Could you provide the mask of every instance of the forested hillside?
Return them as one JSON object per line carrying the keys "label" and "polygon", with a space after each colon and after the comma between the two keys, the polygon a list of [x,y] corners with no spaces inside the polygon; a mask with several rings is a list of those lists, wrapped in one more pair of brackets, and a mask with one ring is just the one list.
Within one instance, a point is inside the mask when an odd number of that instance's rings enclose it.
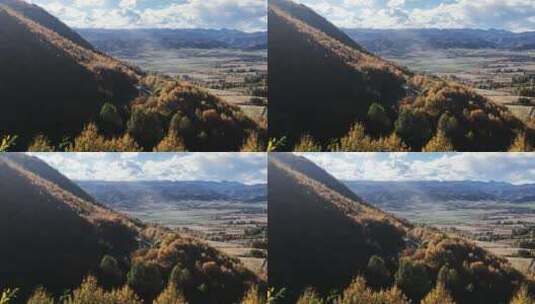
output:
{"label": "forested hillside", "polygon": [[325,171],[303,157],[280,153],[270,155],[269,166],[269,193],[270,197],[269,220],[270,243],[269,285],[278,290],[286,290],[284,303],[419,303],[468,303],[507,303],[522,286],[533,287],[532,281],[516,270],[504,259],[495,256],[469,241],[443,233],[428,227],[414,225],[371,206],[354,194],[349,194],[346,187]]}
{"label": "forested hillside", "polygon": [[306,6],[286,0],[272,0],[269,6],[268,15],[269,19],[270,137],[282,142],[280,150],[315,151],[324,150],[351,151],[506,151],[514,144],[514,148],[528,150],[532,144],[531,130],[515,117],[503,106],[495,104],[465,86],[437,78],[419,75],[368,52],[335,26]]}
{"label": "forested hillside", "polygon": [[79,35],[40,7],[21,0],[0,0],[0,97],[3,107],[0,117],[0,139],[9,136],[16,137],[10,148],[14,150],[48,151],[57,150],[94,151],[169,151],[240,150],[247,140],[255,141],[256,145],[249,145],[248,150],[261,149],[265,128],[245,116],[237,106],[230,105],[200,88],[162,75],[147,75],[137,68],[119,61],[95,49]]}
{"label": "forested hillside", "polygon": [[[0,191],[2,198],[0,205],[0,241],[3,245],[0,255],[0,289],[17,289],[14,303],[25,303],[28,298],[33,297],[28,303],[48,303],[52,297],[59,301],[61,297],[71,296],[75,301],[66,303],[150,303],[162,293],[167,296],[174,293],[175,302],[157,302],[162,303],[238,303],[249,289],[262,284],[260,279],[237,260],[222,253],[201,241],[160,226],[146,224],[104,207],[96,202],[86,193],[55,170],[36,158],[18,154],[5,154],[0,157]],[[103,301],[107,297],[109,302]]]}

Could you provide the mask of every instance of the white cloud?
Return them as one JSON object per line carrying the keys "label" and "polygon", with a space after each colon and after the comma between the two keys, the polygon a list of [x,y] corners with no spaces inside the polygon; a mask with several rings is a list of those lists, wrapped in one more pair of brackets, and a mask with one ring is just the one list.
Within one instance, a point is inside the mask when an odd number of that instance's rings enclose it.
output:
{"label": "white cloud", "polygon": [[321,0],[297,0],[300,2],[310,6],[339,26],[353,28],[361,27],[368,28],[418,28],[422,27],[451,28],[496,28],[517,31],[535,31],[535,1],[529,0],[432,0],[425,1],[417,0],[333,0],[329,1]]}
{"label": "white cloud", "polygon": [[531,153],[439,153],[433,154],[427,153],[314,153],[300,153],[316,163],[339,179],[348,180],[398,181],[415,180],[437,180],[450,181],[465,180],[488,181],[494,180],[508,182],[516,184],[535,183],[535,155]]}
{"label": "white cloud", "polygon": [[36,4],[41,6],[72,27],[82,28],[86,27],[105,28],[212,28],[217,29],[226,28],[237,29],[245,31],[265,31],[267,27],[267,0],[170,0],[166,1],[158,0],[31,0]]}
{"label": "white cloud", "polygon": [[40,158],[70,178],[78,180],[126,181],[135,180],[195,180],[218,181],[235,181],[250,184],[267,182],[267,159],[265,154],[261,153],[29,153]]}

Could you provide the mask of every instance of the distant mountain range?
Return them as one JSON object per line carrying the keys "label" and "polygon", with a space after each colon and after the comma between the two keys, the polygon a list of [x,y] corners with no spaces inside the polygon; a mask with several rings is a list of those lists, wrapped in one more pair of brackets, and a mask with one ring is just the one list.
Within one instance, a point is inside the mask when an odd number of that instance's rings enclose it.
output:
{"label": "distant mountain range", "polygon": [[247,185],[235,182],[184,181],[144,181],[122,182],[88,181],[78,181],[79,186],[89,193],[99,201],[104,204],[114,208],[131,208],[134,206],[151,203],[164,204],[174,204],[181,201],[219,201],[248,202],[250,203],[267,201],[267,185],[263,184]]}
{"label": "distant mountain range", "polygon": [[393,54],[401,55],[420,50],[434,50],[458,48],[477,49],[487,48],[509,50],[530,50],[535,49],[535,32],[514,33],[509,31],[492,29],[490,30],[468,29],[346,29],[342,30],[349,35],[354,40],[372,52],[384,55]]}
{"label": "distant mountain range", "polygon": [[[440,280],[440,274],[450,270],[463,283],[449,289],[456,304],[479,303],[508,303],[514,289],[526,279],[503,259],[498,258],[464,239],[448,236],[428,227],[415,226],[372,205],[359,193],[355,194],[346,185],[306,158],[287,153],[271,153],[269,157],[268,169],[269,181],[269,283],[277,289],[285,288],[287,297],[282,303],[291,303],[305,289],[311,287],[325,297],[348,286],[356,276],[361,276],[377,290],[396,286],[410,301],[384,300],[376,303],[420,303],[421,298]],[[410,276],[406,284],[400,284],[399,278],[405,275],[405,266],[422,267],[421,276]],[[378,281],[372,266],[379,257],[384,267],[384,281]],[[351,286],[344,291],[345,299],[357,299],[364,289],[357,289],[355,298],[351,298]],[[297,303],[318,303],[304,300]],[[469,285],[478,286],[473,289],[466,289]],[[366,300],[357,303],[372,303]]]}
{"label": "distant mountain range", "polygon": [[493,201],[508,203],[522,203],[535,202],[535,184],[515,185],[509,183],[499,182],[457,181],[408,181],[404,182],[376,181],[345,181],[344,183],[358,195],[377,206],[383,208],[388,206],[391,208],[404,208],[408,203],[415,202],[429,202],[466,201],[470,202]]}
{"label": "distant mountain range", "polygon": [[249,33],[236,30],[223,29],[221,30],[199,29],[89,29],[88,28],[75,30],[84,38],[97,48],[106,52],[112,52],[128,50],[130,52],[140,50],[144,48],[159,49],[200,48],[204,49],[217,48],[225,48],[250,50],[267,49],[267,32],[257,32]]}
{"label": "distant mountain range", "polygon": [[[152,299],[161,291],[175,264],[188,270],[194,279],[189,278],[186,284],[205,284],[210,287],[209,292],[203,292],[193,288],[181,287],[188,303],[237,303],[251,284],[257,283],[258,277],[244,268],[239,261],[232,259],[201,241],[175,232],[159,225],[149,225],[96,203],[90,195],[73,182],[38,158],[16,153],[2,153],[0,159],[0,241],[3,246],[0,252],[0,280],[3,288],[18,288],[17,301],[12,303],[22,303],[37,286],[42,286],[55,296],[65,295],[66,290],[72,290],[77,287],[85,276],[91,274],[98,275],[99,282],[105,282],[110,277],[99,268],[104,257],[112,258],[118,262],[117,285],[125,284],[127,272],[138,263],[150,263],[156,265],[160,286],[147,293],[144,284],[134,290],[147,303],[152,303]],[[206,276],[200,267],[209,260],[215,266],[210,276]]]}
{"label": "distant mountain range", "polygon": [[[358,133],[360,129],[352,128],[357,122],[371,137],[395,135],[412,151],[420,151],[430,142],[429,150],[482,151],[507,151],[517,135],[527,129],[525,125],[517,119],[503,106],[492,103],[488,99],[461,85],[416,73],[370,52],[360,40],[350,36],[307,6],[286,0],[270,0],[268,8],[268,58],[270,107],[269,116],[269,136],[273,138],[285,138],[287,145],[283,150],[287,151],[301,148],[299,144],[306,134],[313,138],[323,150],[372,151]],[[448,144],[441,146],[432,144],[444,137],[442,127],[447,120],[452,122],[452,132],[446,131]],[[383,143],[377,142],[376,151],[400,151],[402,147]],[[377,119],[377,108],[383,118]],[[340,141],[340,148],[332,144]]]}

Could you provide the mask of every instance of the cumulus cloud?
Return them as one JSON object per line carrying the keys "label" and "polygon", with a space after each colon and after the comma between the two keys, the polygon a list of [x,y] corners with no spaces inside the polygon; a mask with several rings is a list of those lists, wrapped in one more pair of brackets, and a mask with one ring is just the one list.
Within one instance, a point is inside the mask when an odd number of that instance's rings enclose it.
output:
{"label": "cumulus cloud", "polygon": [[320,0],[297,0],[313,8],[339,26],[350,28],[431,28],[478,28],[487,29],[491,28],[504,29],[518,32],[535,30],[535,1],[530,0],[425,0]]}
{"label": "cumulus cloud", "polygon": [[350,180],[394,181],[427,180],[454,181],[463,180],[488,181],[500,181],[518,184],[535,183],[535,155],[530,153],[404,153],[300,153],[325,169],[339,179]]}
{"label": "cumulus cloud", "polygon": [[41,6],[71,26],[81,28],[91,27],[98,28],[209,28],[218,29],[227,28],[248,31],[265,31],[267,27],[267,0],[169,0],[165,1],[159,0],[32,0],[33,3]]}
{"label": "cumulus cloud", "polygon": [[128,181],[137,180],[193,180],[216,181],[234,181],[248,184],[267,183],[267,157],[262,153],[29,153],[40,158],[70,178],[77,180]]}

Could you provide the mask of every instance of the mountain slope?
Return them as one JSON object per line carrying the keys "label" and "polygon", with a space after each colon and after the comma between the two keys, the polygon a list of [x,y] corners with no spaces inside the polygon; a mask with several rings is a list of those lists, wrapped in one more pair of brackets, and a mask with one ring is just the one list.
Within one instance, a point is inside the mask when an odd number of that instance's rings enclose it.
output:
{"label": "mountain slope", "polygon": [[[517,134],[525,130],[525,126],[511,115],[505,107],[494,104],[465,87],[439,79],[415,74],[404,68],[371,54],[336,27],[304,5],[299,5],[287,0],[274,0],[269,2],[268,14],[269,40],[268,53],[269,59],[270,137],[280,138],[287,137],[290,149],[303,134],[309,134],[325,148],[347,133],[355,122],[363,124],[372,136],[388,135],[394,131],[411,150],[419,151],[439,130],[439,120],[451,117],[455,120],[455,131],[447,130],[455,151],[491,151],[508,149]],[[384,114],[380,117],[379,128],[368,114],[373,103],[379,104]]]}
{"label": "mountain slope", "polygon": [[6,6],[27,18],[37,23],[46,28],[48,28],[65,38],[82,47],[92,50],[94,48],[76,32],[71,29],[59,20],[37,5],[31,4],[21,0],[0,0],[0,5]]}
{"label": "mountain slope", "polygon": [[79,132],[85,122],[96,115],[106,100],[112,100],[118,104],[125,103],[137,94],[134,85],[141,76],[140,72],[114,59],[93,50],[88,43],[55,18],[40,9],[23,9],[29,5],[19,1],[0,1],[0,97],[3,109],[0,119],[5,133],[25,136],[45,132],[54,138]]}
{"label": "mountain slope", "polygon": [[268,225],[270,262],[268,266],[270,285],[276,288],[287,288],[291,299],[308,286],[313,287],[324,294],[335,288],[340,288],[349,283],[358,270],[364,268],[370,256],[376,254],[392,257],[396,256],[404,245],[403,235],[410,226],[359,201],[351,199],[328,186],[317,181],[328,178],[328,174],[320,170],[312,178],[290,167],[289,160],[310,166],[315,166],[302,158],[297,160],[295,156],[287,155],[283,156],[270,154],[268,173],[269,177],[269,220]]}
{"label": "mountain slope", "polygon": [[[126,283],[126,273],[138,264],[153,264],[164,279],[159,288],[163,288],[173,268],[178,265],[191,274],[178,287],[184,290],[184,295],[190,303],[232,303],[241,298],[250,285],[261,282],[256,276],[244,268],[238,261],[223,254],[199,240],[174,232],[161,226],[147,225],[83,198],[86,194],[43,162],[35,158],[17,154],[2,154],[0,158],[0,241],[3,245],[0,255],[0,281],[3,287],[21,288],[20,301],[39,284],[58,295],[79,285],[83,277],[89,274],[97,274],[102,283],[108,278],[100,269],[101,261],[105,255],[115,258],[120,269],[119,284]],[[148,302],[162,289],[146,293],[144,288],[137,289],[134,285],[134,290]],[[203,284],[204,291],[195,288]],[[196,287],[186,289],[186,285]]]}
{"label": "mountain slope", "polygon": [[[247,117],[238,106],[230,104],[203,89],[186,82],[162,75],[147,75],[142,71],[96,50],[86,41],[60,21],[40,8],[20,0],[0,0],[0,102],[2,106],[0,113],[0,135],[17,135],[16,146],[11,150],[26,151],[38,135],[44,135],[49,142],[48,150],[54,149],[92,152],[104,150],[119,151],[145,150],[152,151],[162,142],[161,149],[197,151],[238,151],[250,135],[265,132],[258,123]],[[103,138],[96,138],[93,127],[83,128],[91,123],[95,123]],[[42,140],[36,150],[44,149]]]}
{"label": "mountain slope", "polygon": [[[269,3],[268,16],[269,20],[268,27],[268,51],[270,106],[270,133],[272,137],[281,137],[287,135],[292,139],[304,133],[309,133],[321,140],[344,134],[352,122],[368,108],[371,102],[380,98],[387,103],[392,103],[404,94],[402,87],[404,75],[403,71],[395,65],[382,61],[366,52],[344,34],[323,18],[304,6],[291,3],[285,0],[276,0]],[[382,91],[384,96],[377,96]]]}
{"label": "mountain slope", "polygon": [[438,274],[443,268],[456,273],[455,285],[450,290],[457,303],[502,303],[508,301],[514,291],[525,278],[508,264],[506,260],[498,258],[469,242],[425,227],[416,227],[405,221],[370,206],[357,196],[344,193],[347,188],[322,169],[306,159],[289,154],[269,154],[269,252],[270,256],[269,271],[269,284],[276,288],[287,288],[288,296],[285,302],[290,303],[307,287],[312,287],[325,297],[333,290],[343,290],[357,274],[363,276],[371,283],[378,284],[368,265],[374,255],[384,261],[387,276],[380,285],[371,285],[383,288],[394,284],[394,274],[401,272],[405,275],[406,267],[423,267],[423,281],[413,281],[418,278],[409,276],[408,283],[395,282],[408,297],[417,302],[436,284]]}

